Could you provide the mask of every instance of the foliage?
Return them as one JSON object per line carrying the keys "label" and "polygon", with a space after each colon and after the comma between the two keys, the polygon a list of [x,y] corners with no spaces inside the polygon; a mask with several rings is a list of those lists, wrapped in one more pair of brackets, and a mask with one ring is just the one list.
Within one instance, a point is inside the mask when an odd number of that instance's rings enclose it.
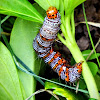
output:
{"label": "foliage", "polygon": [[[45,15],[45,11],[43,10],[47,10],[49,6],[54,6],[58,9],[61,14],[61,20],[62,22],[61,29],[64,35],[66,40],[64,40],[58,33],[58,36],[62,43],[63,43],[68,47],[72,54],[76,62],[78,62],[81,60],[85,61],[84,57],[85,58],[86,58],[90,52],[89,50],[83,52],[83,56],[78,47],[75,40],[75,32],[74,13],[74,9],[80,4],[86,0],[38,0],[34,0],[40,5],[34,4],[35,5],[30,4],[27,0],[1,0],[0,3],[0,14],[4,14],[12,16],[20,17],[21,18],[17,18],[13,26],[13,27],[10,38],[10,44],[13,50],[14,54],[16,54],[35,74],[39,74],[39,72],[41,65],[40,60],[37,60],[37,57],[32,47],[32,42],[43,22],[43,18]],[[16,100],[22,100],[26,98],[32,94],[35,90],[36,86],[36,82],[34,78],[29,75],[28,75],[17,69],[15,64],[14,55],[11,56],[12,53],[10,49],[6,47],[5,46],[1,41],[0,44],[0,92],[0,99],[3,100]],[[86,62],[83,65],[83,77],[86,83],[82,82],[80,83],[84,85],[79,87],[85,90],[86,86],[88,90],[91,98],[98,98],[98,93],[92,73],[97,79],[99,79],[97,75],[98,68],[96,64],[92,62],[88,62],[88,66]],[[54,90],[54,93],[61,96],[66,97],[74,98],[73,93],[66,89],[61,89],[63,88],[56,85],[56,90]],[[99,52],[96,57],[93,53],[89,59],[90,60],[94,59],[99,56],[100,56]],[[54,88],[54,83],[51,87],[47,87],[47,82],[45,88],[48,89]],[[87,79],[90,78],[91,80],[91,84],[90,86],[90,81]],[[3,30],[0,26],[0,34],[2,29],[3,32]],[[31,100],[35,100],[35,98],[31,98]],[[74,56],[79,54],[79,57]],[[53,83],[48,83],[49,85],[49,86]],[[23,67],[20,63],[19,66]],[[92,87],[93,89],[95,91],[92,91]],[[88,67],[89,64],[90,70]],[[98,84],[98,81],[95,82]],[[9,18],[8,16],[6,19]],[[62,93],[59,92],[62,91]],[[65,16],[64,14],[65,11]]]}
{"label": "foliage", "polygon": [[0,44],[0,99],[3,100],[14,100],[16,97],[16,100],[23,100],[23,98],[22,91],[21,91],[19,78],[17,70],[12,57],[9,51],[1,41]]}
{"label": "foliage", "polygon": [[0,1],[0,13],[3,14],[7,14],[8,15],[20,17],[24,19],[36,22],[38,22],[42,23],[43,22],[43,18],[39,12],[26,0],[10,0],[12,1],[8,0],[4,0]]}
{"label": "foliage", "polygon": [[53,83],[47,82],[45,82],[45,89],[53,89],[53,93],[60,96],[64,97],[68,100],[80,100],[81,97],[81,100],[87,99],[84,95],[83,96],[79,94],[81,93],[76,94],[75,92],[68,89],[63,88]]}

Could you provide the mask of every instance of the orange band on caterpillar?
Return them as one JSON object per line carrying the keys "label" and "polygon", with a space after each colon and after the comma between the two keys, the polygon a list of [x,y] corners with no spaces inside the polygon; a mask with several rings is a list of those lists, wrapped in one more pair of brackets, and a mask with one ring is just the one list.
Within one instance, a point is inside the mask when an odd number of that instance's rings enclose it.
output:
{"label": "orange band on caterpillar", "polygon": [[71,66],[67,63],[69,62],[63,58],[60,53],[53,50],[52,47],[53,49],[52,45],[57,36],[57,32],[60,30],[61,18],[60,14],[56,8],[54,7],[48,7],[50,8],[46,11],[47,15],[44,20],[43,26],[41,28],[39,32],[35,38],[33,42],[33,47],[34,49],[37,53],[39,57],[44,59],[44,62],[49,64],[54,71],[57,72],[60,77],[67,82],[69,82],[73,83],[79,79],[81,75],[82,69],[82,63],[84,62],[80,62],[74,65],[75,66]]}

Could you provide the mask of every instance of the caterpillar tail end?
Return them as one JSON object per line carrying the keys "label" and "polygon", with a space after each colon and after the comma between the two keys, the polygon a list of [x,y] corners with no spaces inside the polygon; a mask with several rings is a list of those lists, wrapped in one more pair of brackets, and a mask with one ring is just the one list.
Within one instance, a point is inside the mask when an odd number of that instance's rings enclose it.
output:
{"label": "caterpillar tail end", "polygon": [[80,79],[82,71],[82,63],[85,61],[80,61],[82,62],[76,63],[71,69],[70,67],[68,71],[69,77],[69,81],[70,83],[74,83],[78,80]]}

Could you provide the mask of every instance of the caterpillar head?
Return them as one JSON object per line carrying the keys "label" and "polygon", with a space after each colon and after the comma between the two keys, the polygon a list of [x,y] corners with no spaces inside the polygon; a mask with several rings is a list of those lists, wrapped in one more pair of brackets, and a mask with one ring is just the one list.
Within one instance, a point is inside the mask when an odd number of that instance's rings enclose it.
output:
{"label": "caterpillar head", "polygon": [[80,78],[82,70],[82,65],[83,61],[80,62],[76,64],[72,67],[67,69],[67,70],[66,73],[67,71],[66,77],[68,78],[64,79],[68,82],[73,83],[75,82]]}
{"label": "caterpillar head", "polygon": [[52,7],[49,7],[47,11],[46,11],[48,19],[53,19],[57,18],[57,14],[58,12],[56,8],[51,6]]}

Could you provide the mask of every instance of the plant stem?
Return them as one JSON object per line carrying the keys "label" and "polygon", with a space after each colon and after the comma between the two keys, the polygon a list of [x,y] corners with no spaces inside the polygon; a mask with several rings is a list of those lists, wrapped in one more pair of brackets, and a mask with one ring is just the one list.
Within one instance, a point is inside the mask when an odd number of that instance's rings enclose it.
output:
{"label": "plant stem", "polygon": [[81,51],[80,51],[78,46],[77,45],[75,41],[74,45],[71,45],[68,47],[76,62],[84,61],[83,65],[82,66],[82,74],[86,84],[91,98],[99,99],[99,95],[95,81],[91,72],[85,60],[82,55]]}
{"label": "plant stem", "polygon": [[[70,15],[66,16],[65,17],[65,24],[61,25],[65,27],[61,27],[61,29],[64,35],[66,40],[63,39],[60,35],[59,33],[58,36],[58,37],[61,41],[62,42],[68,47],[75,60],[77,63],[81,61],[85,61],[84,62],[82,65],[82,74],[84,79],[87,86],[87,88],[89,92],[90,98],[92,98],[99,99],[99,95],[97,87],[93,76],[84,58],[75,40],[75,37],[72,32],[74,32],[70,29],[72,29],[72,24],[74,23],[70,23],[71,19],[72,17],[73,19],[72,15],[70,19]],[[64,26],[65,25],[67,26]]]}
{"label": "plant stem", "polygon": [[[66,28],[66,33],[65,33],[66,34],[65,37],[67,37],[70,38],[70,42],[73,43],[73,35],[71,30],[71,25],[70,25],[70,17],[71,17],[71,15],[67,15],[67,17],[65,17],[65,22],[66,24],[65,25],[67,26],[65,27]],[[66,33],[67,33],[67,34]]]}
{"label": "plant stem", "polygon": [[10,16],[9,15],[5,17],[1,22],[1,24],[5,22]]}
{"label": "plant stem", "polygon": [[71,15],[71,20],[72,32],[73,36],[75,36],[75,28],[74,15],[74,10]]}

